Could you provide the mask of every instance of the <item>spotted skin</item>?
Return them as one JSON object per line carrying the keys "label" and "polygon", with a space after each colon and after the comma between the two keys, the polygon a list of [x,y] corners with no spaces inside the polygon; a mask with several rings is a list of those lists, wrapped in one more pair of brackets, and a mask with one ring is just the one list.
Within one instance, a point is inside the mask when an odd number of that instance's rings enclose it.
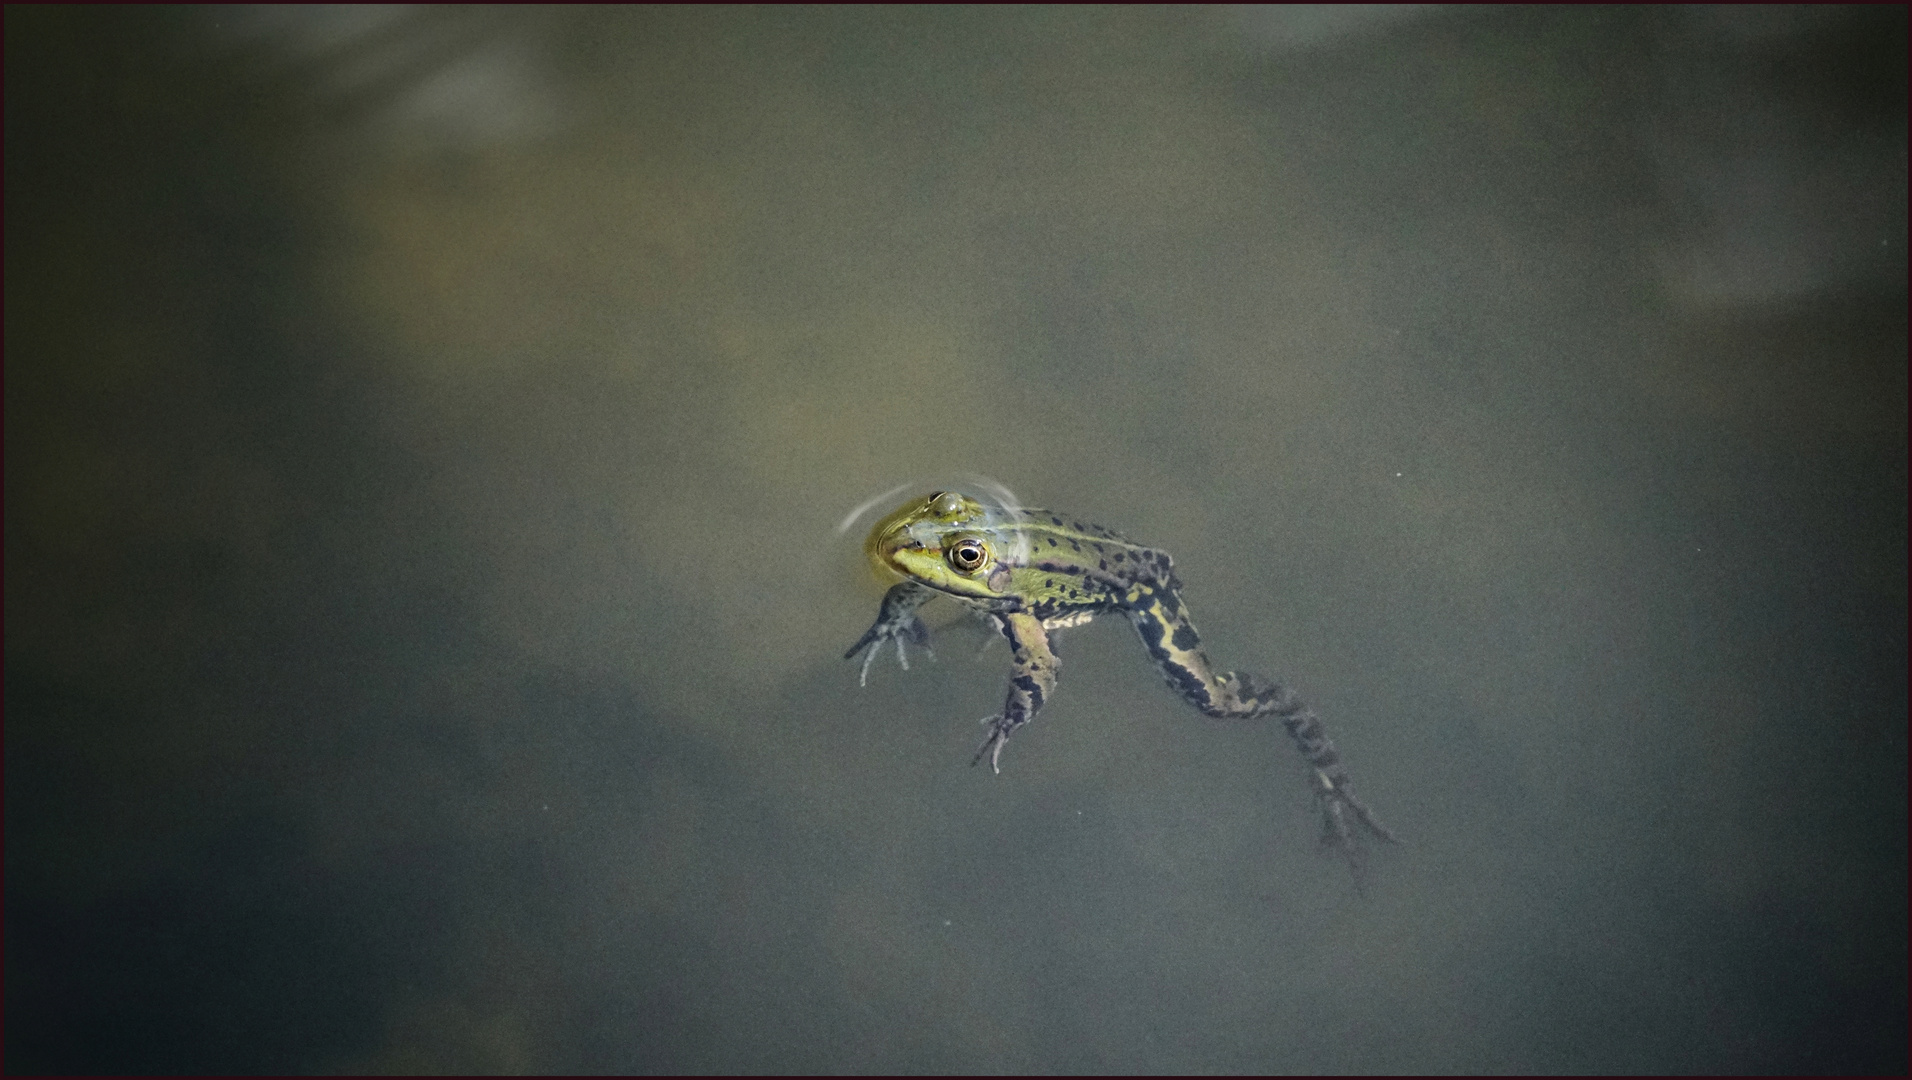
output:
{"label": "spotted skin", "polygon": [[887,592],[875,623],[844,656],[851,659],[868,648],[863,674],[883,644],[893,640],[906,667],[904,642],[927,645],[927,632],[915,611],[932,597],[948,596],[973,609],[1009,641],[1013,655],[1010,685],[1002,712],[983,721],[989,731],[971,764],[987,759],[998,773],[1002,748],[1013,731],[1032,719],[1053,692],[1060,664],[1050,644],[1050,632],[1117,610],[1129,619],[1169,686],[1207,716],[1223,719],[1278,719],[1312,770],[1312,782],[1323,811],[1323,843],[1343,850],[1360,885],[1365,864],[1349,818],[1383,841],[1396,840],[1354,793],[1336,747],[1313,712],[1286,687],[1245,673],[1215,671],[1181,600],[1181,588],[1168,553],[1138,545],[1108,530],[1042,510],[993,508],[956,492],[939,492],[907,503],[875,525],[864,547],[878,573],[901,580]]}

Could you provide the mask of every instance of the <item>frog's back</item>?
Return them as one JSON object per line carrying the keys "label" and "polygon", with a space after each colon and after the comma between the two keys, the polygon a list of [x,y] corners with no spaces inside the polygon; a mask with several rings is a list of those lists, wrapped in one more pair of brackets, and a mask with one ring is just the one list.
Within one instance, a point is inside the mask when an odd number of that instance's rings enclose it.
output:
{"label": "frog's back", "polygon": [[1085,617],[1101,611],[1132,608],[1158,592],[1174,590],[1173,561],[1166,552],[1137,543],[1111,529],[1053,511],[1031,508],[1022,510],[1016,528],[1023,541],[1015,546],[1024,564],[1016,570],[1018,590],[1035,601],[1031,610],[1046,620],[1076,616]]}

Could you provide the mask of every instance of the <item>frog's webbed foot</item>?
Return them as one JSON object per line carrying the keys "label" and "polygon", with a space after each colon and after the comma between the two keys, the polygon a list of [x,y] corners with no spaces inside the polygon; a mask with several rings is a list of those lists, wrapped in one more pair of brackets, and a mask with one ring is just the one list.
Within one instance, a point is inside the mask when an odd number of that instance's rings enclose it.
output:
{"label": "frog's webbed foot", "polygon": [[988,735],[972,759],[971,766],[979,764],[987,754],[993,773],[1000,775],[999,759],[1002,750],[1011,732],[1020,724],[1012,723],[1003,716],[998,715],[984,718],[981,722],[989,727]]}
{"label": "frog's webbed foot", "polygon": [[906,620],[894,625],[876,624],[844,655],[847,660],[867,649],[859,674],[859,685],[867,685],[867,675],[876,657],[882,651],[882,645],[887,641],[894,641],[898,662],[905,671],[910,667],[905,642],[918,646],[933,659],[934,655],[928,644],[928,631],[919,618],[911,613]]}
{"label": "frog's webbed foot", "polygon": [[868,670],[885,642],[894,641],[899,664],[906,671],[909,667],[905,642],[921,647],[933,660],[934,656],[928,645],[929,632],[916,612],[920,606],[934,595],[928,590],[910,583],[902,583],[892,588],[886,595],[876,621],[844,655],[844,659],[850,659],[867,649],[860,672],[859,685],[867,685]]}
{"label": "frog's webbed foot", "polygon": [[1345,776],[1332,777],[1316,768],[1314,777],[1317,797],[1321,804],[1323,813],[1322,848],[1337,848],[1349,862],[1357,891],[1364,892],[1366,879],[1366,853],[1350,825],[1348,818],[1352,817],[1374,836],[1385,843],[1399,843],[1397,837],[1381,823],[1351,789]]}

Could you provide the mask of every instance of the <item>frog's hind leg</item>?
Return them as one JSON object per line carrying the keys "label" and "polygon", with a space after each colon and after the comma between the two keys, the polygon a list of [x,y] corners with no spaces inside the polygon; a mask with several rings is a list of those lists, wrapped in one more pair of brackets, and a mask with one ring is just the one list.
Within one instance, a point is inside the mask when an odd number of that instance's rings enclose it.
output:
{"label": "frog's hind leg", "polygon": [[1003,711],[982,721],[989,729],[989,734],[972,759],[972,767],[988,756],[993,772],[1000,773],[1000,753],[1011,733],[1034,717],[1053,690],[1060,664],[1052,650],[1042,622],[1026,612],[989,615],[1011,646],[1014,664]]}
{"label": "frog's hind leg", "polygon": [[1384,842],[1395,843],[1399,841],[1354,792],[1337,749],[1313,712],[1286,686],[1264,682],[1252,676],[1231,673],[1224,680],[1250,715],[1277,716],[1314,773],[1314,786],[1324,814],[1324,842],[1350,851],[1355,846],[1347,817],[1350,813],[1368,832]]}
{"label": "frog's hind leg", "polygon": [[1347,820],[1350,811],[1371,832],[1384,842],[1399,843],[1398,838],[1381,824],[1348,786],[1344,774],[1339,782],[1316,766],[1312,770],[1316,797],[1322,812],[1321,848],[1338,850],[1348,863],[1357,893],[1365,895],[1367,879],[1367,860],[1365,847],[1359,842]]}
{"label": "frog's hind leg", "polygon": [[1347,817],[1351,816],[1384,843],[1398,841],[1354,793],[1337,749],[1313,712],[1288,687],[1239,672],[1217,673],[1200,647],[1200,639],[1174,592],[1159,592],[1129,611],[1130,618],[1169,685],[1204,714],[1220,719],[1277,718],[1311,768],[1314,787],[1323,811],[1323,844],[1339,848],[1348,857],[1358,887],[1363,879],[1364,857]]}
{"label": "frog's hind leg", "polygon": [[1231,673],[1223,678],[1250,715],[1269,715],[1277,717],[1309,764],[1315,793],[1322,812],[1321,847],[1337,849],[1347,861],[1358,893],[1366,894],[1367,854],[1348,818],[1353,817],[1369,834],[1386,843],[1400,842],[1355,793],[1334,744],[1326,734],[1314,713],[1285,686],[1265,683],[1254,677]]}

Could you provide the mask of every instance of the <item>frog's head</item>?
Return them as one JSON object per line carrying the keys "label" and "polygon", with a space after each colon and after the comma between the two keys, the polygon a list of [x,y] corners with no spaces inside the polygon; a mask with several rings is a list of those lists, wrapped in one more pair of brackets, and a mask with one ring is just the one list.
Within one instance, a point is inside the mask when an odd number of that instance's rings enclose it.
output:
{"label": "frog's head", "polygon": [[987,505],[960,492],[942,491],[908,501],[875,524],[865,543],[865,554],[881,576],[911,580],[945,593],[983,601],[1003,598],[1010,568],[1023,563],[1022,535],[1013,525],[1018,515],[1012,507]]}

